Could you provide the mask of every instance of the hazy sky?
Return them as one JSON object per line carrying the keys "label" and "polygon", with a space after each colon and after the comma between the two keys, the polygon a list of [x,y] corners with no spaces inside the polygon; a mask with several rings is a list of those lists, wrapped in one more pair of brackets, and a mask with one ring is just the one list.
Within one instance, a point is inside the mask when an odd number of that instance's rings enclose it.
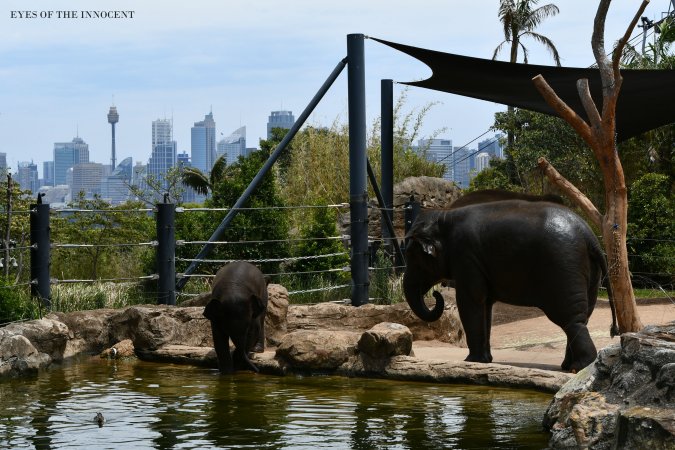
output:
{"label": "hazy sky", "polygon": [[[3,0],[0,5],[0,152],[7,153],[9,165],[15,170],[18,161],[36,161],[42,178],[42,161],[53,159],[53,142],[70,142],[77,133],[89,144],[91,161],[110,163],[110,128],[106,116],[113,99],[120,115],[117,132],[117,162],[128,156],[145,163],[151,154],[151,121],[173,117],[178,150],[190,152],[190,128],[212,109],[219,138],[246,124],[248,147],[258,146],[259,139],[265,137],[267,118],[271,110],[288,109],[297,117],[339,61],[346,56],[346,34],[357,33],[446,52],[490,59],[494,49],[504,38],[497,16],[498,0],[424,0],[415,2],[395,0],[286,1],[256,0],[161,0]],[[506,109],[502,105],[416,88],[407,91],[406,111],[419,109],[430,102],[441,102],[428,113],[423,132],[425,136],[445,127],[441,137],[452,139],[455,146],[463,145],[488,130],[493,122],[493,112]],[[566,66],[586,67],[594,62],[590,42],[597,0],[558,0],[560,14],[545,21],[538,31],[554,41]],[[416,60],[368,39],[365,44],[368,121],[379,115],[380,80],[411,81],[428,77],[431,71]],[[311,117],[309,124],[326,125],[347,119],[346,69]],[[12,10],[37,12],[67,10],[103,10],[134,11],[134,19],[102,19],[12,18]],[[614,0],[607,21],[605,37],[608,47],[622,35],[641,2],[637,0]],[[526,41],[532,64],[552,64],[549,54],[536,42]],[[644,15],[656,20],[669,8],[669,0],[652,0]],[[405,87],[394,85],[395,96],[399,96]]]}

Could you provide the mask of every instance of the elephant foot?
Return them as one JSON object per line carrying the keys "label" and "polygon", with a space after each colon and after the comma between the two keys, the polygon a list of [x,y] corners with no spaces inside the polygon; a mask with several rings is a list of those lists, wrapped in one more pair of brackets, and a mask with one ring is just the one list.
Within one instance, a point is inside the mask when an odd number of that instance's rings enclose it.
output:
{"label": "elephant foot", "polygon": [[486,354],[477,355],[469,354],[465,359],[464,361],[469,362],[491,363],[492,361],[492,356],[491,354],[485,355]]}
{"label": "elephant foot", "polygon": [[264,350],[264,345],[263,345],[259,343],[254,346],[251,351],[253,353],[263,353],[265,349]]}
{"label": "elephant foot", "polygon": [[259,373],[259,369],[249,358],[244,352],[239,352],[235,350],[233,357],[237,368],[243,370],[251,370],[256,373]]}

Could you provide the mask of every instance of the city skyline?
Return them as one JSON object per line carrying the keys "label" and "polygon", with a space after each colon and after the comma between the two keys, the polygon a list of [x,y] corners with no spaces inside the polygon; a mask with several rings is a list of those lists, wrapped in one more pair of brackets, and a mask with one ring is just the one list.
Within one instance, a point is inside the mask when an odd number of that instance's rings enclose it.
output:
{"label": "city skyline", "polygon": [[[8,0],[0,9],[0,56],[4,62],[0,75],[0,151],[7,154],[7,164],[15,171],[19,161],[36,161],[43,177],[41,162],[52,160],[53,145],[80,136],[89,144],[91,161],[108,164],[111,157],[111,126],[106,116],[112,104],[120,115],[115,127],[117,161],[129,157],[146,163],[151,155],[151,139],[147,132],[147,125],[158,118],[172,119],[179,153],[190,152],[190,128],[211,111],[218,122],[218,137],[246,125],[249,147],[258,147],[258,141],[265,138],[269,111],[292,110],[297,117],[338,62],[346,55],[346,34],[357,32],[426,48],[488,59],[504,37],[497,16],[498,1],[476,4],[466,2],[431,0],[413,9],[408,2],[375,0],[366,4],[349,0],[332,5],[297,0],[281,9],[268,0],[247,4],[223,4],[208,0],[199,0],[200,9],[191,4],[167,4],[151,1],[140,3],[129,0],[103,1],[100,8],[136,10],[135,19],[107,21],[55,21],[10,19],[11,9],[39,9],[45,6],[35,1]],[[436,130],[447,129],[439,135],[462,147],[492,126],[494,112],[506,110],[506,106],[420,89],[409,89],[404,112],[424,107],[428,102],[442,102],[430,111],[420,137],[431,137]],[[589,42],[596,8],[581,0],[570,0],[558,4],[561,13],[544,21],[537,30],[554,41],[566,66],[587,67],[594,62]],[[406,56],[367,39],[366,60],[368,124],[379,115],[379,80],[411,81],[429,76],[428,68]],[[342,74],[307,123],[328,127],[336,120],[347,121],[346,73]],[[615,1],[610,7],[605,34],[607,48],[624,33],[639,4]],[[531,64],[552,64],[551,58],[539,44],[527,40]],[[89,4],[83,0],[59,0],[49,3],[49,9],[78,9]],[[668,6],[668,1],[652,1],[643,15],[656,20]],[[403,93],[403,86],[395,84],[395,98]]]}

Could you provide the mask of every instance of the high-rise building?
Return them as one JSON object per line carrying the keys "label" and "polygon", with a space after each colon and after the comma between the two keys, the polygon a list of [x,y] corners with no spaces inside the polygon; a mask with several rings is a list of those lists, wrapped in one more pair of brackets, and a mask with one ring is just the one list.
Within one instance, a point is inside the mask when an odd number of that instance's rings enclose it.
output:
{"label": "high-rise building", "polygon": [[111,170],[114,170],[116,166],[116,156],[115,151],[116,153],[115,142],[115,125],[119,120],[119,115],[115,106],[114,105],[110,107],[107,117],[112,129],[112,141],[111,164]]}
{"label": "high-rise building", "polygon": [[465,147],[455,147],[452,153],[452,179],[458,187],[464,189],[469,187],[471,170],[474,166],[474,156],[475,150],[471,150]]}
{"label": "high-rise building", "polygon": [[77,198],[80,192],[84,193],[85,198],[92,198],[96,194],[100,194],[101,186],[104,171],[102,163],[87,163],[81,163],[73,166],[72,173],[71,198]]}
{"label": "high-rise building", "polygon": [[168,182],[166,178],[166,174],[168,170],[176,166],[177,141],[161,142],[154,146],[152,154],[148,161],[147,170],[147,174],[152,177],[158,182],[162,189],[168,189]]}
{"label": "high-rise building", "polygon": [[445,166],[443,178],[447,180],[453,180],[453,175],[452,171],[453,167],[453,163],[452,154],[453,156],[452,140],[448,139],[420,139],[418,142],[418,153],[422,154],[429,161],[441,164]]}
{"label": "high-rise building", "polygon": [[33,193],[38,192],[39,187],[38,172],[37,165],[32,162],[18,162],[17,181],[21,187],[22,190],[28,190]]}
{"label": "high-rise building", "polygon": [[503,148],[499,140],[504,136],[502,134],[498,134],[494,137],[478,142],[478,151],[488,153],[492,158],[503,159]]}
{"label": "high-rise building", "polygon": [[132,167],[132,157],[127,157],[119,163],[109,176],[104,177],[101,182],[101,197],[113,205],[124,203],[129,199],[130,193],[129,186],[131,185],[133,165]]}
{"label": "high-rise building", "polygon": [[7,156],[5,152],[0,152],[0,175],[6,176],[7,170]]}
{"label": "high-rise building", "polygon": [[43,161],[43,177],[42,186],[54,186],[54,161]]}
{"label": "high-rise building", "polygon": [[487,152],[479,152],[475,157],[475,171],[474,176],[484,170],[490,166],[490,154]]}
{"label": "high-rise building", "polygon": [[268,119],[267,128],[267,139],[270,139],[272,136],[272,129],[276,128],[280,128],[290,130],[294,123],[295,119],[291,111],[281,110],[283,111],[272,111]]}
{"label": "high-rise building", "polygon": [[233,133],[219,141],[217,145],[216,158],[218,158],[224,154],[226,157],[226,161],[228,165],[234,164],[240,156],[246,156],[246,128],[244,125],[233,132]]}
{"label": "high-rise building", "polygon": [[211,111],[203,121],[195,122],[191,130],[191,157],[192,167],[196,168],[205,173],[210,173],[212,166],[215,161],[216,151],[216,145],[215,122]]}
{"label": "high-rise building", "polygon": [[54,144],[54,185],[63,185],[67,184],[67,171],[77,164],[89,162],[89,147],[80,136],[73,138],[72,142]]}
{"label": "high-rise building", "polygon": [[156,145],[160,143],[169,142],[173,140],[172,133],[172,121],[167,119],[158,119],[152,122],[152,143],[151,150]]}

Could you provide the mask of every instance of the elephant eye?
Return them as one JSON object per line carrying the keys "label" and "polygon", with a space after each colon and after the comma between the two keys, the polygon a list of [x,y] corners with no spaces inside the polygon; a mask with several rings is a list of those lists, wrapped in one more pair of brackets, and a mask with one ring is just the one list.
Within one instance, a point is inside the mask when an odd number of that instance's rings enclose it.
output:
{"label": "elephant eye", "polygon": [[424,252],[434,257],[436,256],[436,251],[434,246],[432,245],[434,244],[422,244],[422,245]]}

